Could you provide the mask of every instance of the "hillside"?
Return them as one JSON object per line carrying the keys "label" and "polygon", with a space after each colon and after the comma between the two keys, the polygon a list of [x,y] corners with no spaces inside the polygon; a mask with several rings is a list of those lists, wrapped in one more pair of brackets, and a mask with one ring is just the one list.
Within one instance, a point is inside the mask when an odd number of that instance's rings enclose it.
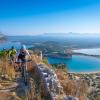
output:
{"label": "hillside", "polygon": [[[18,66],[17,64],[11,64],[8,60],[8,56],[5,56],[5,54],[1,55],[0,58],[0,94],[1,92],[0,98],[3,98],[4,100],[8,100],[7,98],[11,98],[10,100],[100,100],[100,98],[98,94],[93,90],[91,90],[91,82],[89,82],[92,78],[93,75],[89,74],[89,75],[74,73],[69,73],[67,69],[65,64],[55,64],[49,65],[49,64],[46,58],[41,58],[41,55],[38,54],[33,51],[30,51],[31,57],[32,57],[32,61],[27,63],[28,69],[28,84],[26,85],[24,84],[23,77],[22,77],[20,72],[15,69],[19,67]],[[16,68],[14,67],[15,65],[16,67]],[[94,97],[91,96],[93,95]]]}
{"label": "hillside", "polygon": [[6,34],[5,36],[1,31],[0,33],[0,41],[3,40],[7,39],[6,38]]}

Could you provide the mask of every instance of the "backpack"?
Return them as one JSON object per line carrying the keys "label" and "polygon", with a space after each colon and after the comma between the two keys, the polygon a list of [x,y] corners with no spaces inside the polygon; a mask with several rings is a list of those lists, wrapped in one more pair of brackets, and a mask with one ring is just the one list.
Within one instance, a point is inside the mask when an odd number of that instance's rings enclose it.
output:
{"label": "backpack", "polygon": [[20,53],[18,57],[20,59],[25,59],[26,55],[26,52],[24,51],[20,51]]}

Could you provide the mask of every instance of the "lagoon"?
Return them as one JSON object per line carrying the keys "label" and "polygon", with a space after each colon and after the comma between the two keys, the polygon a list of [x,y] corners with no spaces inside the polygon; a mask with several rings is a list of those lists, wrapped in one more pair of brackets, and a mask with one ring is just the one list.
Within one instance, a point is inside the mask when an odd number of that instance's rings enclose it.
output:
{"label": "lagoon", "polygon": [[74,55],[73,54],[72,59],[66,60],[68,59],[59,59],[55,58],[57,59],[50,57],[48,57],[48,60],[49,64],[54,64],[65,63],[67,68],[69,72],[75,72],[80,73],[81,72],[85,73],[90,72],[95,72],[100,71],[100,59],[92,57],[79,55]]}

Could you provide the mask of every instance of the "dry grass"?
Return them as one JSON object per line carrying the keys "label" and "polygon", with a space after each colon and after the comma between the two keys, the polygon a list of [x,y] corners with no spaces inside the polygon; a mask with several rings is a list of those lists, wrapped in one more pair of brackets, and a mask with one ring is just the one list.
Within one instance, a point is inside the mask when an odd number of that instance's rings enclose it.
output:
{"label": "dry grass", "polygon": [[0,73],[1,75],[5,75],[9,77],[9,79],[14,79],[15,77],[14,65],[10,65],[10,63],[7,58],[2,58],[4,59],[0,59]]}
{"label": "dry grass", "polygon": [[0,100],[23,100],[21,99],[18,97],[17,97],[15,93],[7,92],[0,92]]}
{"label": "dry grass", "polygon": [[66,94],[67,95],[71,95],[76,96],[80,99],[78,100],[86,100],[87,89],[88,87],[87,83],[83,80],[76,81],[72,80],[71,81],[68,77],[67,70],[65,69],[56,69],[55,71],[57,75],[59,80],[60,80],[60,82],[63,87],[64,91]]}
{"label": "dry grass", "polygon": [[67,70],[65,69],[56,69],[55,71],[60,81],[63,80],[68,80]]}

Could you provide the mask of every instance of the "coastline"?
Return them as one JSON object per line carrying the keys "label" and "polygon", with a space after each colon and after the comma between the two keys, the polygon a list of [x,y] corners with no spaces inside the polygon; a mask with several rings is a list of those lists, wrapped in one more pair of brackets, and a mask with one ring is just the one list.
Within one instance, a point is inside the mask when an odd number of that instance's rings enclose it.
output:
{"label": "coastline", "polygon": [[84,48],[86,47],[82,48],[72,48],[72,50],[76,50],[87,49],[100,49],[100,46],[96,46],[98,47],[94,47],[86,48],[88,47]]}
{"label": "coastline", "polygon": [[[79,55],[92,57],[99,59],[100,59],[100,55],[93,55],[82,53],[80,53],[76,52],[78,53],[73,52],[72,55]],[[96,71],[92,72],[70,72],[68,73],[75,74],[100,74],[100,71]],[[96,47],[98,48],[85,48],[88,49],[100,49],[100,47]],[[79,49],[72,49],[75,50],[81,50]]]}
{"label": "coastline", "polygon": [[90,50],[88,49],[100,49],[100,47],[94,47],[96,48],[93,47],[91,48],[75,48],[77,49],[73,48],[72,51],[72,55],[79,55],[92,57],[99,59],[100,59],[100,54],[90,54],[82,52],[76,52],[73,50],[79,50],[86,49]]}
{"label": "coastline", "polygon": [[96,71],[92,72],[69,72],[67,73],[74,74],[100,74],[100,71]]}
{"label": "coastline", "polygon": [[[76,71],[77,72],[73,71],[68,71],[68,73],[75,74],[100,74],[100,70],[96,70],[94,71],[85,71],[87,72],[83,71],[84,72],[80,71],[78,72]],[[81,56],[86,56],[91,57],[95,59],[98,59],[98,57],[96,57],[89,55],[83,55]],[[79,56],[78,54],[77,56]],[[100,60],[100,59],[99,58],[99,60]]]}
{"label": "coastline", "polygon": [[100,59],[100,55],[91,55],[83,53],[72,53],[72,55],[79,55],[92,57],[99,59]]}

